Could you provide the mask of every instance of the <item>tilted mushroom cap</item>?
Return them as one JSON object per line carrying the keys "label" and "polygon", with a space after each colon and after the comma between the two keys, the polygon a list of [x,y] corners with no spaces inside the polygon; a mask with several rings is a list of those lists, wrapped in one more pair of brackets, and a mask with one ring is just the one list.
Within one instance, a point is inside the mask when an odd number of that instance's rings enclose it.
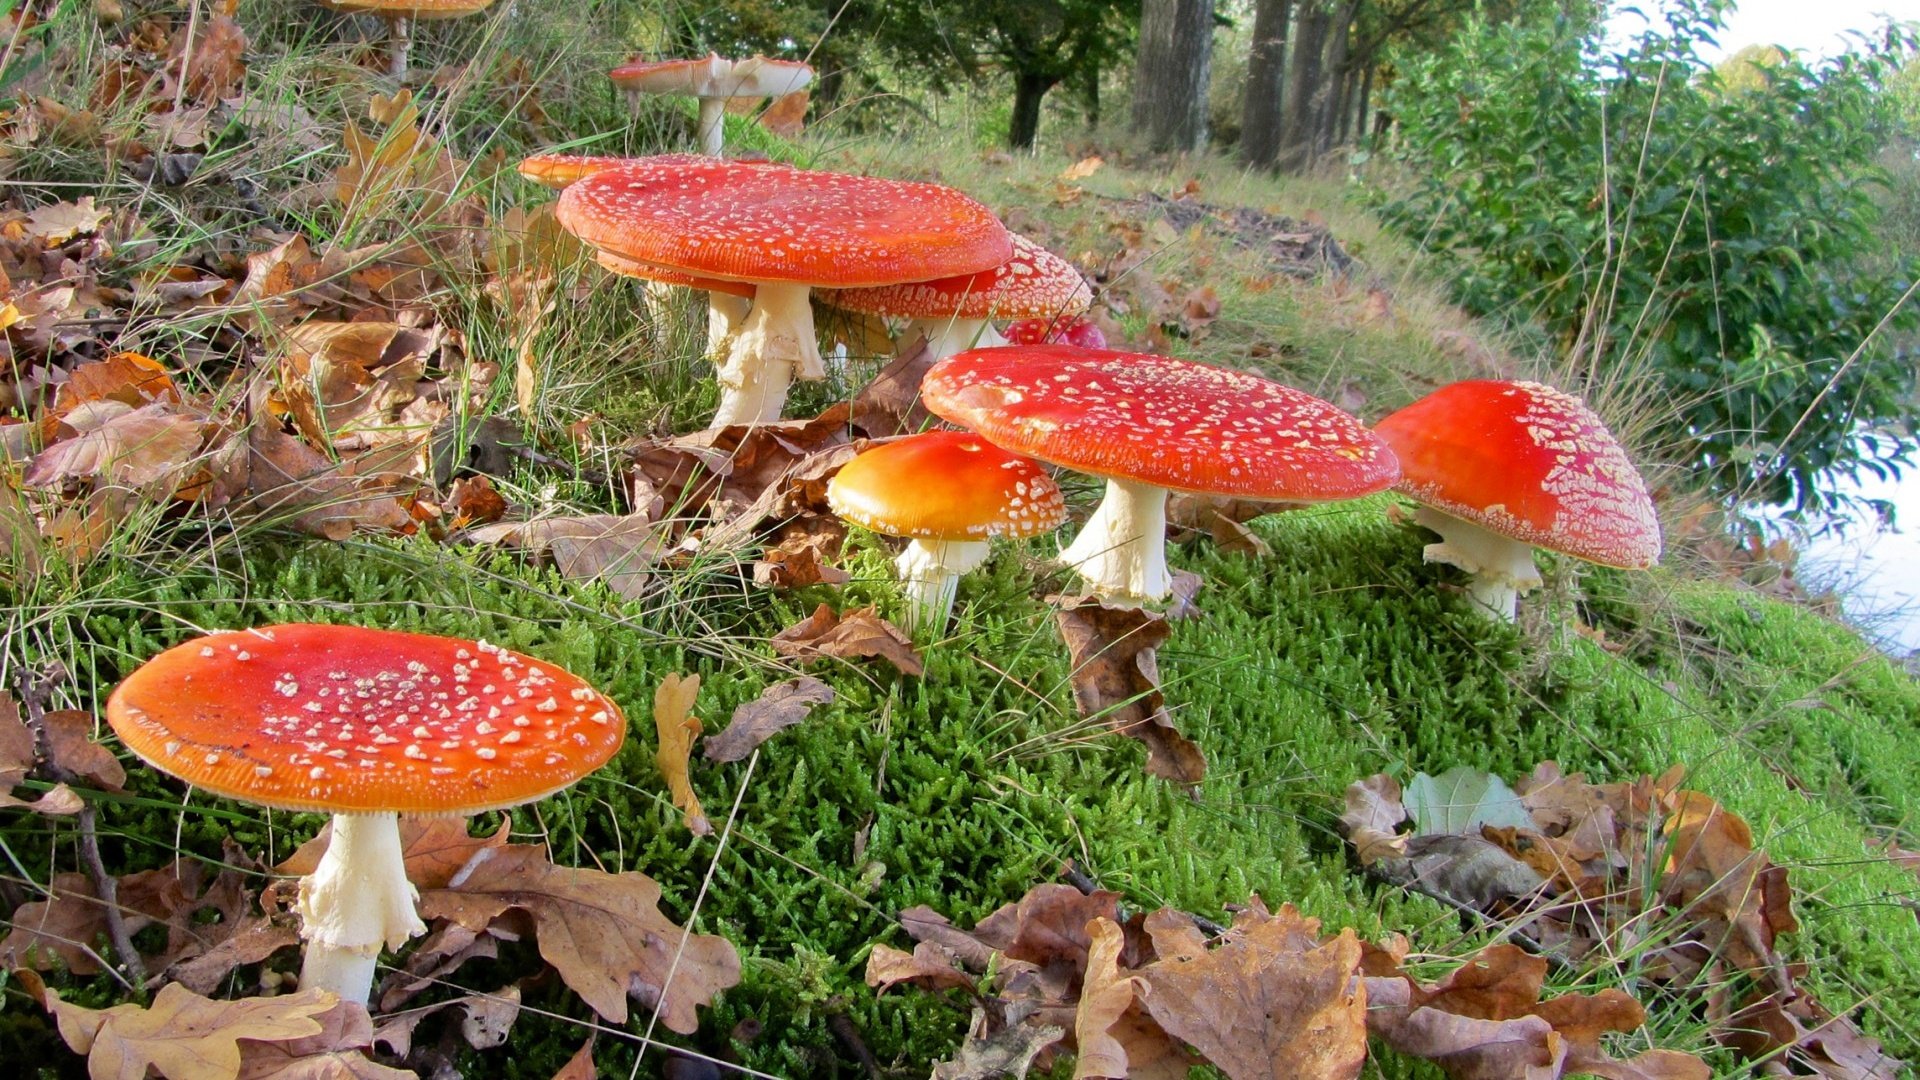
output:
{"label": "tilted mushroom cap", "polygon": [[475,13],[488,7],[493,0],[322,0],[328,7],[344,12],[377,14],[388,18],[404,18],[416,20],[430,20],[456,18]]}
{"label": "tilted mushroom cap", "polygon": [[850,311],[914,319],[1014,319],[1055,316],[1077,316],[1090,308],[1093,293],[1083,277],[1073,265],[1020,234],[1010,234],[1014,254],[1005,263],[977,273],[872,288],[836,290],[820,297],[824,303]]}
{"label": "tilted mushroom cap", "polygon": [[718,292],[749,299],[754,297],[756,289],[749,283],[708,278],[669,268],[655,266],[627,259],[605,251],[596,251],[596,259],[602,267],[616,274],[711,292]]}
{"label": "tilted mushroom cap", "polygon": [[614,69],[608,74],[620,89],[639,93],[704,97],[771,97],[795,92],[811,83],[814,71],[803,62],[773,60],[761,55],[732,62],[710,52],[708,57],[697,59],[635,62]]}
{"label": "tilted mushroom cap", "polygon": [[623,167],[640,159],[610,155],[537,154],[523,159],[517,170],[522,177],[555,189],[563,189],[580,179],[611,169]]}
{"label": "tilted mushroom cap", "polygon": [[976,431],[1006,449],[1089,474],[1193,493],[1238,495],[1265,500],[1317,501],[1353,498],[1386,488],[1399,476],[1392,452],[1351,416],[1319,398],[1251,374],[1162,356],[1046,345],[1000,347],[962,352],[933,365],[922,384],[922,401],[934,414]]}
{"label": "tilted mushroom cap", "polygon": [[878,445],[857,455],[832,478],[827,489],[828,503],[839,516],[886,535],[927,540],[985,540],[998,536],[1024,538],[1056,529],[1066,518],[1065,502],[1057,485],[1034,461],[1006,452],[973,433],[938,431]]}
{"label": "tilted mushroom cap", "polygon": [[1657,563],[1663,546],[1656,512],[1643,479],[1601,420],[1577,397],[1539,383],[1496,380],[1474,380],[1450,384],[1381,420],[1374,431],[1393,448],[1404,470],[1398,489],[1433,508],[1526,543],[1618,568],[1644,568]]}
{"label": "tilted mushroom cap", "polygon": [[560,224],[583,241],[628,259],[724,279],[826,286],[871,286],[977,272],[1004,263],[1012,251],[1006,230],[987,208],[955,190],[938,185],[712,159],[692,161],[677,155],[668,160],[650,159],[583,179],[565,188],[555,211]]}
{"label": "tilted mushroom cap", "polygon": [[466,814],[514,806],[557,792],[610,759],[625,739],[626,723],[618,707],[583,681],[556,666],[483,642],[346,626],[290,624],[204,636],[171,648],[139,667],[108,700],[107,719],[129,749],[149,764],[214,794],[281,809],[338,813],[381,812]]}

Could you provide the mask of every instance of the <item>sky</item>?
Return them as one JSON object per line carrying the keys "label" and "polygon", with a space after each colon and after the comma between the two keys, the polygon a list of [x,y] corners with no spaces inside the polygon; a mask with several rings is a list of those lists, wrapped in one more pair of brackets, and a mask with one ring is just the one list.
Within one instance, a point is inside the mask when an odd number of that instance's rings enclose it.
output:
{"label": "sky", "polygon": [[[1847,43],[1841,36],[1847,30],[1869,30],[1880,25],[1883,12],[1907,20],[1920,19],[1920,0],[1742,0],[1728,19],[1726,31],[1719,35],[1721,50],[1702,49],[1703,58],[1712,61],[1750,44],[1774,44],[1808,51],[1814,57],[1842,51]],[[1612,37],[1630,36],[1647,25],[1639,15],[1615,14],[1610,23]],[[1639,0],[1635,6],[1657,11],[1658,0]]]}

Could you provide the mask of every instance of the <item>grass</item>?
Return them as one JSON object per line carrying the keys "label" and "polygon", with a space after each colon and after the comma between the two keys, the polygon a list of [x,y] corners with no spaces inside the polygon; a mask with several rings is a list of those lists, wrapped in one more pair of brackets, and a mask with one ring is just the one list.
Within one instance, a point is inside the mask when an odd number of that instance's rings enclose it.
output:
{"label": "grass", "polygon": [[[91,562],[5,578],[4,676],[56,658],[74,674],[59,704],[97,711],[114,682],[149,655],[200,630],[310,619],[484,637],[572,668],[605,689],[642,723],[612,766],[556,798],[513,813],[515,837],[548,844],[556,862],[644,871],[661,882],[669,915],[733,940],[747,961],[744,982],[709,1013],[690,1046],[778,1076],[850,1075],[828,1021],[843,1012],[883,1062],[915,1074],[954,1048],[967,1023],[964,1006],[912,992],[876,998],[859,977],[873,943],[906,944],[892,917],[926,903],[965,925],[1075,861],[1136,906],[1172,905],[1214,916],[1252,892],[1370,936],[1407,930],[1421,954],[1458,955],[1484,940],[1448,908],[1368,880],[1351,861],[1336,827],[1343,787],[1361,776],[1472,765],[1513,778],[1547,757],[1598,781],[1689,765],[1690,782],[1744,817],[1797,884],[1803,929],[1787,945],[1829,1007],[1862,1006],[1864,1026],[1902,1056],[1920,1055],[1920,931],[1913,914],[1916,880],[1866,852],[1867,839],[1920,832],[1920,687],[1850,633],[1809,612],[1670,571],[1637,577],[1559,567],[1519,630],[1490,625],[1468,610],[1451,571],[1421,564],[1422,537],[1375,499],[1265,518],[1253,526],[1275,552],[1259,560],[1193,544],[1174,563],[1204,575],[1203,617],[1178,623],[1160,658],[1171,708],[1211,761],[1197,799],[1143,775],[1138,746],[1089,735],[1073,714],[1066,657],[1046,605],[1048,540],[1005,548],[961,586],[959,620],[916,680],[838,663],[819,669],[840,698],[769,743],[754,764],[694,764],[693,783],[717,823],[738,803],[726,847],[687,834],[652,763],[648,702],[664,673],[699,672],[709,728],[789,671],[764,642],[819,603],[898,605],[885,551],[859,538],[845,561],[852,584],[779,595],[745,586],[724,554],[663,581],[660,595],[633,603],[498,552],[406,539],[308,540],[265,529],[148,513]],[[1006,159],[977,152],[966,132],[891,138],[826,129],[797,146],[762,140],[777,156],[956,183],[1069,256],[1099,266],[1127,246],[1138,194],[1198,183],[1203,202],[1323,217],[1369,274],[1350,283],[1293,282],[1206,229],[1163,237],[1142,269],[1174,295],[1207,284],[1221,299],[1220,318],[1174,348],[1197,358],[1255,367],[1378,416],[1445,380],[1490,369],[1528,371],[1524,339],[1505,341],[1445,306],[1408,251],[1326,183],[1279,184],[1210,159],[1167,168],[1119,152],[1074,195],[1055,183],[1068,155]],[[635,432],[694,428],[714,400],[684,325],[671,355],[656,355],[630,290],[616,287],[562,308],[539,340],[543,391],[533,415],[514,413],[504,387],[481,409],[553,447],[582,419],[603,445]],[[589,148],[666,148],[685,136],[685,117],[663,110],[631,123],[597,73],[657,29],[641,6],[617,38],[588,34],[565,4],[522,2],[520,18],[434,26],[415,59],[464,54],[477,66],[526,60],[554,134]],[[322,821],[193,798],[131,761],[129,797],[102,802],[107,861],[119,873],[221,855],[223,840],[279,859]],[[329,135],[362,114],[371,88],[336,17],[274,0],[241,8],[257,49],[249,89],[260,101],[306,108]],[[252,171],[273,198],[329,175],[338,151],[253,150],[234,143],[216,171],[175,193],[110,180],[99,196],[138,204],[164,238],[151,266],[208,245],[246,250],[250,223],[228,203],[232,175]],[[509,1047],[459,1062],[471,1075],[546,1078],[584,1041],[589,1015],[562,986],[534,984]],[[541,145],[516,104],[466,82],[428,102],[424,125],[469,159]],[[6,879],[28,890],[72,863],[70,825],[12,814],[0,821]],[[607,490],[510,460],[497,479],[520,506],[607,508]],[[0,996],[0,1061],[66,1061],[42,1014],[11,988]],[[483,358],[501,359],[512,315],[465,286],[438,302]],[[195,324],[131,326],[126,344],[164,354],[224,333],[232,313],[211,313]],[[1651,1000],[1654,1043],[1704,1051],[1704,1023],[1676,1001]],[[459,985],[490,991],[535,968],[525,947],[460,969]],[[17,160],[15,191],[52,198],[27,182],[83,172],[69,150]],[[469,179],[492,212],[549,198],[513,179]],[[403,218],[357,222],[356,241],[403,240],[425,226]],[[68,997],[98,1006],[121,998],[108,979],[61,983]],[[603,1037],[598,1066],[611,1076],[636,1066],[632,1043]],[[1382,1052],[1370,1075],[1435,1078],[1436,1069]],[[325,206],[286,215],[323,237],[337,212]],[[1588,991],[1622,977],[1604,970],[1555,978]],[[805,387],[796,414],[846,390]],[[1604,629],[1611,650],[1567,628],[1580,620]],[[1392,294],[1385,313],[1367,305],[1371,286]],[[94,40],[67,25],[69,47]]]}

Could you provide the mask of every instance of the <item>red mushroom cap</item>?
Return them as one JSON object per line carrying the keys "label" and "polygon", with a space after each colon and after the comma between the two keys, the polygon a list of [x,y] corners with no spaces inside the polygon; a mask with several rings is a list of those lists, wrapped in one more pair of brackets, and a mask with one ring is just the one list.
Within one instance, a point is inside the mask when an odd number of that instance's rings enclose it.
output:
{"label": "red mushroom cap", "polygon": [[605,251],[596,251],[596,259],[604,269],[619,275],[752,299],[756,291],[753,285],[743,282],[707,278],[677,270],[633,261]]}
{"label": "red mushroom cap", "polygon": [[985,540],[997,536],[1024,538],[1053,530],[1066,520],[1066,507],[1058,485],[1037,463],[1002,450],[973,433],[936,431],[878,445],[857,455],[834,476],[827,489],[828,503],[839,516],[886,535],[933,540]]}
{"label": "red mushroom cap", "polygon": [[1399,456],[1404,474],[1397,488],[1433,508],[1533,545],[1620,568],[1644,568],[1657,563],[1663,547],[1657,515],[1643,479],[1600,419],[1579,398],[1539,383],[1475,379],[1450,384],[1379,421],[1374,430]]}
{"label": "red mushroom cap", "polygon": [[[662,165],[710,162],[715,159],[704,155],[668,154],[638,158],[610,155],[537,154],[523,159],[517,170],[521,176],[553,189],[562,190],[578,180],[606,171],[646,163]],[[740,165],[791,168],[787,163],[768,160],[751,160],[736,158],[731,160]]]}
{"label": "red mushroom cap", "polygon": [[1010,234],[1013,256],[999,265],[976,273],[870,288],[836,290],[821,297],[824,303],[850,311],[914,319],[1008,319],[1059,315],[1072,316],[1085,312],[1092,303],[1092,291],[1074,265],[1019,234]]}
{"label": "red mushroom cap", "polygon": [[587,243],[635,261],[731,280],[831,286],[871,286],[975,272],[1004,263],[1012,250],[1006,230],[985,206],[952,189],[937,185],[712,159],[689,160],[679,154],[669,160],[649,159],[580,180],[563,191],[555,212],[561,225]]}
{"label": "red mushroom cap", "polygon": [[1357,497],[1384,489],[1399,476],[1392,452],[1351,416],[1319,398],[1248,373],[1161,356],[1057,346],[1004,346],[960,352],[933,365],[922,384],[922,401],[935,414],[976,431],[1003,448],[1090,474],[1193,493],[1237,495],[1267,500],[1318,501]]}
{"label": "red mushroom cap", "polygon": [[211,793],[281,809],[335,813],[382,812],[466,814],[518,805],[556,792],[607,761],[623,743],[627,726],[618,706],[578,678],[557,667],[484,642],[345,626],[290,624],[204,636],[171,648],[148,661],[119,685],[108,702],[107,719],[129,749],[148,763]]}
{"label": "red mushroom cap", "polygon": [[803,62],[775,60],[759,55],[734,62],[711,52],[706,58],[632,62],[614,69],[608,75],[620,89],[639,93],[704,97],[769,97],[792,93],[812,82],[813,69]]}
{"label": "red mushroom cap", "polygon": [[1107,347],[1107,341],[1099,326],[1091,318],[1031,318],[1011,323],[1002,334],[1010,344],[1022,345],[1063,344],[1086,348],[1103,349]]}

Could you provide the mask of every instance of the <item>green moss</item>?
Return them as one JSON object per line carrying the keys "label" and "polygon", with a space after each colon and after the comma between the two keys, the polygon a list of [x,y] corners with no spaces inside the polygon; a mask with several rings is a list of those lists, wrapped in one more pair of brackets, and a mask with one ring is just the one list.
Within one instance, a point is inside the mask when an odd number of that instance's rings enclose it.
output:
{"label": "green moss", "polygon": [[[1197,799],[1144,776],[1135,744],[1089,733],[1072,716],[1064,651],[1035,592],[1031,554],[1010,548],[962,586],[960,620],[916,681],[876,667],[824,667],[840,699],[770,742],[752,765],[694,763],[694,784],[716,822],[738,808],[725,854],[682,829],[651,761],[650,698],[661,674],[679,669],[704,676],[699,713],[714,726],[784,672],[762,640],[834,590],[789,597],[724,587],[719,568],[675,583],[656,603],[631,606],[490,554],[449,551],[424,543],[257,543],[226,564],[131,586],[132,568],[99,570],[91,587],[138,603],[76,606],[25,651],[53,647],[94,677],[88,707],[133,663],[197,629],[315,618],[487,637],[575,669],[608,689],[636,721],[635,738],[603,773],[514,818],[516,831],[544,836],[559,861],[643,870],[661,881],[669,914],[684,919],[711,864],[714,876],[696,925],[734,940],[747,960],[744,983],[709,1014],[693,1044],[779,1075],[825,1075],[837,1053],[826,1016],[844,1008],[883,1061],[924,1062],[951,1049],[965,1024],[964,1008],[913,992],[876,999],[859,979],[871,943],[903,944],[892,913],[927,903],[965,925],[1076,860],[1137,905],[1169,904],[1214,914],[1253,891],[1366,934],[1409,929],[1422,949],[1466,948],[1457,917],[1431,902],[1371,883],[1351,866],[1335,826],[1344,785],[1363,775],[1466,764],[1514,777],[1545,757],[1605,779],[1689,764],[1696,785],[1748,819],[1775,858],[1793,868],[1804,928],[1790,946],[1826,1002],[1869,1001],[1867,1025],[1903,1055],[1920,1048],[1908,1018],[1920,1004],[1920,931],[1897,900],[1914,882],[1863,851],[1864,825],[1907,819],[1920,695],[1906,676],[1815,616],[1703,584],[1675,588],[1688,649],[1656,642],[1639,667],[1570,634],[1536,642],[1482,620],[1443,587],[1450,572],[1420,565],[1421,534],[1386,522],[1380,500],[1266,518],[1257,526],[1276,554],[1257,561],[1197,545],[1175,560],[1207,577],[1202,617],[1178,623],[1161,661],[1180,726],[1208,751],[1211,772]],[[135,766],[134,800],[105,808],[118,866],[135,870],[187,852],[217,858],[223,836],[282,857],[320,821],[198,801],[178,810],[176,789]],[[578,1047],[577,1027],[524,1020],[511,1068],[539,1076]],[[895,604],[881,549],[857,546],[848,599]],[[8,846],[42,874],[63,825],[8,823]],[[1684,1041],[1694,1020],[1669,1002],[1654,1024]],[[699,597],[701,625],[731,628],[729,638],[694,633],[681,592]],[[1416,1065],[1387,1058],[1382,1075],[1421,1075]],[[749,1018],[763,1027],[750,1043],[727,1037]],[[580,1009],[556,989],[545,1005],[569,1016]],[[487,977],[502,983],[522,970],[502,962]]]}

